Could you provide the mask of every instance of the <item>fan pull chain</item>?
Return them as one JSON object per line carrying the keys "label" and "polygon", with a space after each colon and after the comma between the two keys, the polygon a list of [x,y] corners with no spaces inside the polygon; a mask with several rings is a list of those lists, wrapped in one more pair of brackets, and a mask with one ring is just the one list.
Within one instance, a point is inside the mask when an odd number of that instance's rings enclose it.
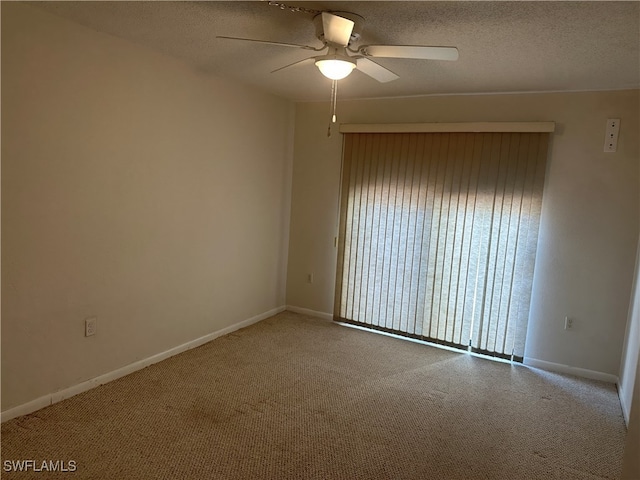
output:
{"label": "fan pull chain", "polygon": [[327,136],[330,137],[331,135],[331,124],[336,122],[337,116],[336,118],[337,96],[337,80],[333,80],[332,83],[331,97],[330,104],[331,102],[330,120],[328,128]]}
{"label": "fan pull chain", "polygon": [[333,80],[333,85],[332,92],[333,96],[332,101],[332,122],[335,123],[336,121],[336,117],[337,97],[337,80]]}

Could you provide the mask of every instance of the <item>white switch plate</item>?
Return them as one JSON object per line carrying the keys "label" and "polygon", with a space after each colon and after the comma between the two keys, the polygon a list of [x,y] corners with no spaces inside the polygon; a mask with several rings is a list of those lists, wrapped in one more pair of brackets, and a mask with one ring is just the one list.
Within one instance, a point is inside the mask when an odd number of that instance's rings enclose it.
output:
{"label": "white switch plate", "polygon": [[620,119],[607,119],[604,148],[604,152],[610,153],[612,152],[616,152],[620,125]]}

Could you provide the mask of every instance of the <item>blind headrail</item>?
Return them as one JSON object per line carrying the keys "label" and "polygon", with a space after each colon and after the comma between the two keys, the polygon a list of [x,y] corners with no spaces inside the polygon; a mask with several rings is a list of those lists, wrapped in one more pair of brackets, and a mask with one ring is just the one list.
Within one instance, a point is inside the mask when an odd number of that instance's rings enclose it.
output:
{"label": "blind headrail", "polygon": [[555,129],[555,122],[466,122],[464,123],[407,123],[385,124],[340,124],[339,129],[340,133],[427,133],[450,132],[488,132],[495,133],[499,132],[518,133],[541,133],[545,132],[552,133]]}

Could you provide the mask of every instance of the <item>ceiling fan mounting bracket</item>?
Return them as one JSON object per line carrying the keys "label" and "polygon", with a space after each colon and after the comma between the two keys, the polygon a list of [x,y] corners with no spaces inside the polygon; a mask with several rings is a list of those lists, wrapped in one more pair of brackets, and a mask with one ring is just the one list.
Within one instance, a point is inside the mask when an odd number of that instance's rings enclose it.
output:
{"label": "ceiling fan mounting bracket", "polygon": [[[357,14],[349,12],[335,11],[328,12],[330,13],[345,18],[354,22],[354,26],[349,40],[348,45],[356,43],[360,40],[365,18]],[[316,30],[316,35],[319,40],[324,43],[329,43],[325,40],[322,16],[321,12],[313,18],[314,23]]]}

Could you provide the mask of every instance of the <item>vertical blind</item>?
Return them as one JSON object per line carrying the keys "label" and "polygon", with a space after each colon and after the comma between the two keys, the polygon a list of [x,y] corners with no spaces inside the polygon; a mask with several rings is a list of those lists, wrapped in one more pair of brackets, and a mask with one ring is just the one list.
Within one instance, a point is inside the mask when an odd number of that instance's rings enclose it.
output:
{"label": "vertical blind", "polygon": [[548,133],[350,133],[345,135],[335,308],[335,319],[515,360],[523,361],[548,143]]}

